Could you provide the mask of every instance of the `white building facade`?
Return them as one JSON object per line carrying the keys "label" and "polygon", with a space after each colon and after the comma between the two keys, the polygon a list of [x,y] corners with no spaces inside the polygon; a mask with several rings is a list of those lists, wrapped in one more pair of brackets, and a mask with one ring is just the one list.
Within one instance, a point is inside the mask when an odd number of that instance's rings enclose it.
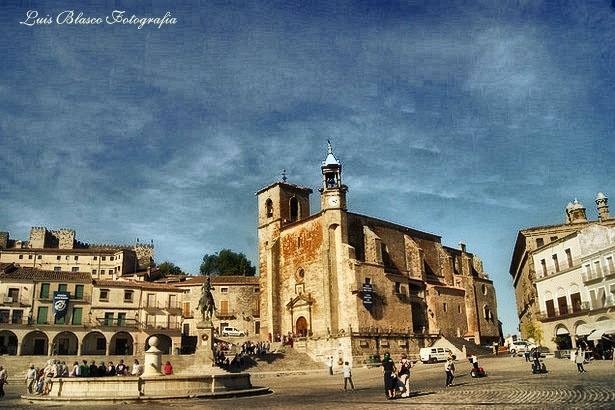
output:
{"label": "white building facade", "polygon": [[588,347],[601,348],[608,343],[608,337],[615,322],[615,228],[598,225],[591,225],[567,236],[563,237],[536,250],[532,255],[536,273],[535,283],[540,311],[539,319],[543,334],[543,344],[553,350],[558,349],[575,348],[577,343],[586,344],[590,342]]}

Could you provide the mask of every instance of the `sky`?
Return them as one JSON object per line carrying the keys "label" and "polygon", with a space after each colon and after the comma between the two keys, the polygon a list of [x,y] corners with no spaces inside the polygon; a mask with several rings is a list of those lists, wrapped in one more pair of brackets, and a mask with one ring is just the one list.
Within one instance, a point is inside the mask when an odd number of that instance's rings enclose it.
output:
{"label": "sky", "polygon": [[[315,188],[312,210],[317,210],[320,163],[325,156],[329,138],[342,164],[350,210],[439,235],[446,246],[458,247],[460,241],[481,258],[497,290],[499,317],[506,333],[515,333],[518,325],[509,267],[516,234],[520,228],[563,222],[565,204],[577,197],[587,208],[589,218],[596,219],[594,200],[597,191],[614,194],[615,64],[615,9],[610,0],[530,1],[226,1],[4,1],[0,4],[0,230],[9,231],[12,238],[27,239],[31,226],[74,228],[80,241],[94,243],[154,242],[157,262],[170,261],[195,274],[204,255],[226,248],[245,253],[256,266],[256,191],[280,178],[281,169],[287,169],[289,182]],[[103,19],[117,9],[138,17],[162,17],[168,11],[177,23],[139,27],[133,24],[58,24],[55,18],[65,10]],[[50,24],[21,25],[30,9],[53,20]]]}

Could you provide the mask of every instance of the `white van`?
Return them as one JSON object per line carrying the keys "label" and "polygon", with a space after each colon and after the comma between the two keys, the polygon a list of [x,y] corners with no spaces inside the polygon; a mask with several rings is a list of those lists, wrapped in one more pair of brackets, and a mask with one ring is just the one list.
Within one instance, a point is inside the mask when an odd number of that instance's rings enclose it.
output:
{"label": "white van", "polygon": [[245,336],[245,333],[233,327],[224,327],[222,331],[222,336]]}
{"label": "white van", "polygon": [[450,349],[441,347],[429,347],[427,348],[421,348],[419,353],[420,359],[423,363],[435,363],[441,361],[446,361],[452,353]]}

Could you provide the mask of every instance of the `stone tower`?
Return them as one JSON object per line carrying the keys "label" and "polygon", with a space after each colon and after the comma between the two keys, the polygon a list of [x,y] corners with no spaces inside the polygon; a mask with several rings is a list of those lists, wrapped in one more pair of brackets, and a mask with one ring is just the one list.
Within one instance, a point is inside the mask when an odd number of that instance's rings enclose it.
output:
{"label": "stone tower", "polygon": [[572,223],[580,223],[587,222],[586,211],[585,206],[576,199],[566,207],[567,218],[567,222]]}
{"label": "stone tower", "polygon": [[596,197],[595,201],[600,221],[603,222],[609,219],[610,219],[608,205],[608,200],[607,196],[603,193],[599,192]]}
{"label": "stone tower", "polygon": [[313,191],[309,188],[303,187],[287,183],[285,174],[282,179],[256,192],[258,205],[258,232],[259,282],[261,294],[260,304],[261,320],[261,334],[266,336],[269,332],[272,336],[281,332],[278,312],[280,308],[279,287],[280,231],[286,226],[310,216],[309,196]]}
{"label": "stone tower", "polygon": [[321,209],[323,214],[324,246],[325,252],[323,264],[325,268],[323,272],[323,283],[327,283],[329,288],[324,292],[323,309],[329,312],[328,325],[331,333],[336,334],[348,320],[344,317],[346,312],[338,306],[346,306],[343,290],[347,288],[350,279],[345,276],[344,262],[347,258],[348,230],[346,193],[348,189],[342,182],[342,166],[339,160],[335,157],[331,143],[328,140],[327,149],[327,154],[321,166],[322,178],[322,186],[319,190],[321,197]]}

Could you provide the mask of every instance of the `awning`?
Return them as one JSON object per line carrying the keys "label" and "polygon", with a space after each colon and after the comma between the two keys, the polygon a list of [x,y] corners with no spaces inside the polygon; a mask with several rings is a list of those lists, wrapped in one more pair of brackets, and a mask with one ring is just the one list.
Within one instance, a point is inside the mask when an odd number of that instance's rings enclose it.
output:
{"label": "awning", "polygon": [[594,329],[595,331],[595,325],[593,324],[580,324],[576,329],[576,335],[579,336],[586,336],[590,334]]}
{"label": "awning", "polygon": [[596,322],[591,326],[595,329],[588,337],[588,340],[596,341],[601,339],[603,335],[608,335],[615,334],[615,318]]}
{"label": "awning", "polygon": [[597,330],[593,332],[587,337],[587,340],[593,341],[597,341],[601,339],[604,334],[604,331],[602,330]]}
{"label": "awning", "polygon": [[561,327],[556,330],[556,335],[568,335],[569,333],[568,329],[564,328],[566,327]]}

